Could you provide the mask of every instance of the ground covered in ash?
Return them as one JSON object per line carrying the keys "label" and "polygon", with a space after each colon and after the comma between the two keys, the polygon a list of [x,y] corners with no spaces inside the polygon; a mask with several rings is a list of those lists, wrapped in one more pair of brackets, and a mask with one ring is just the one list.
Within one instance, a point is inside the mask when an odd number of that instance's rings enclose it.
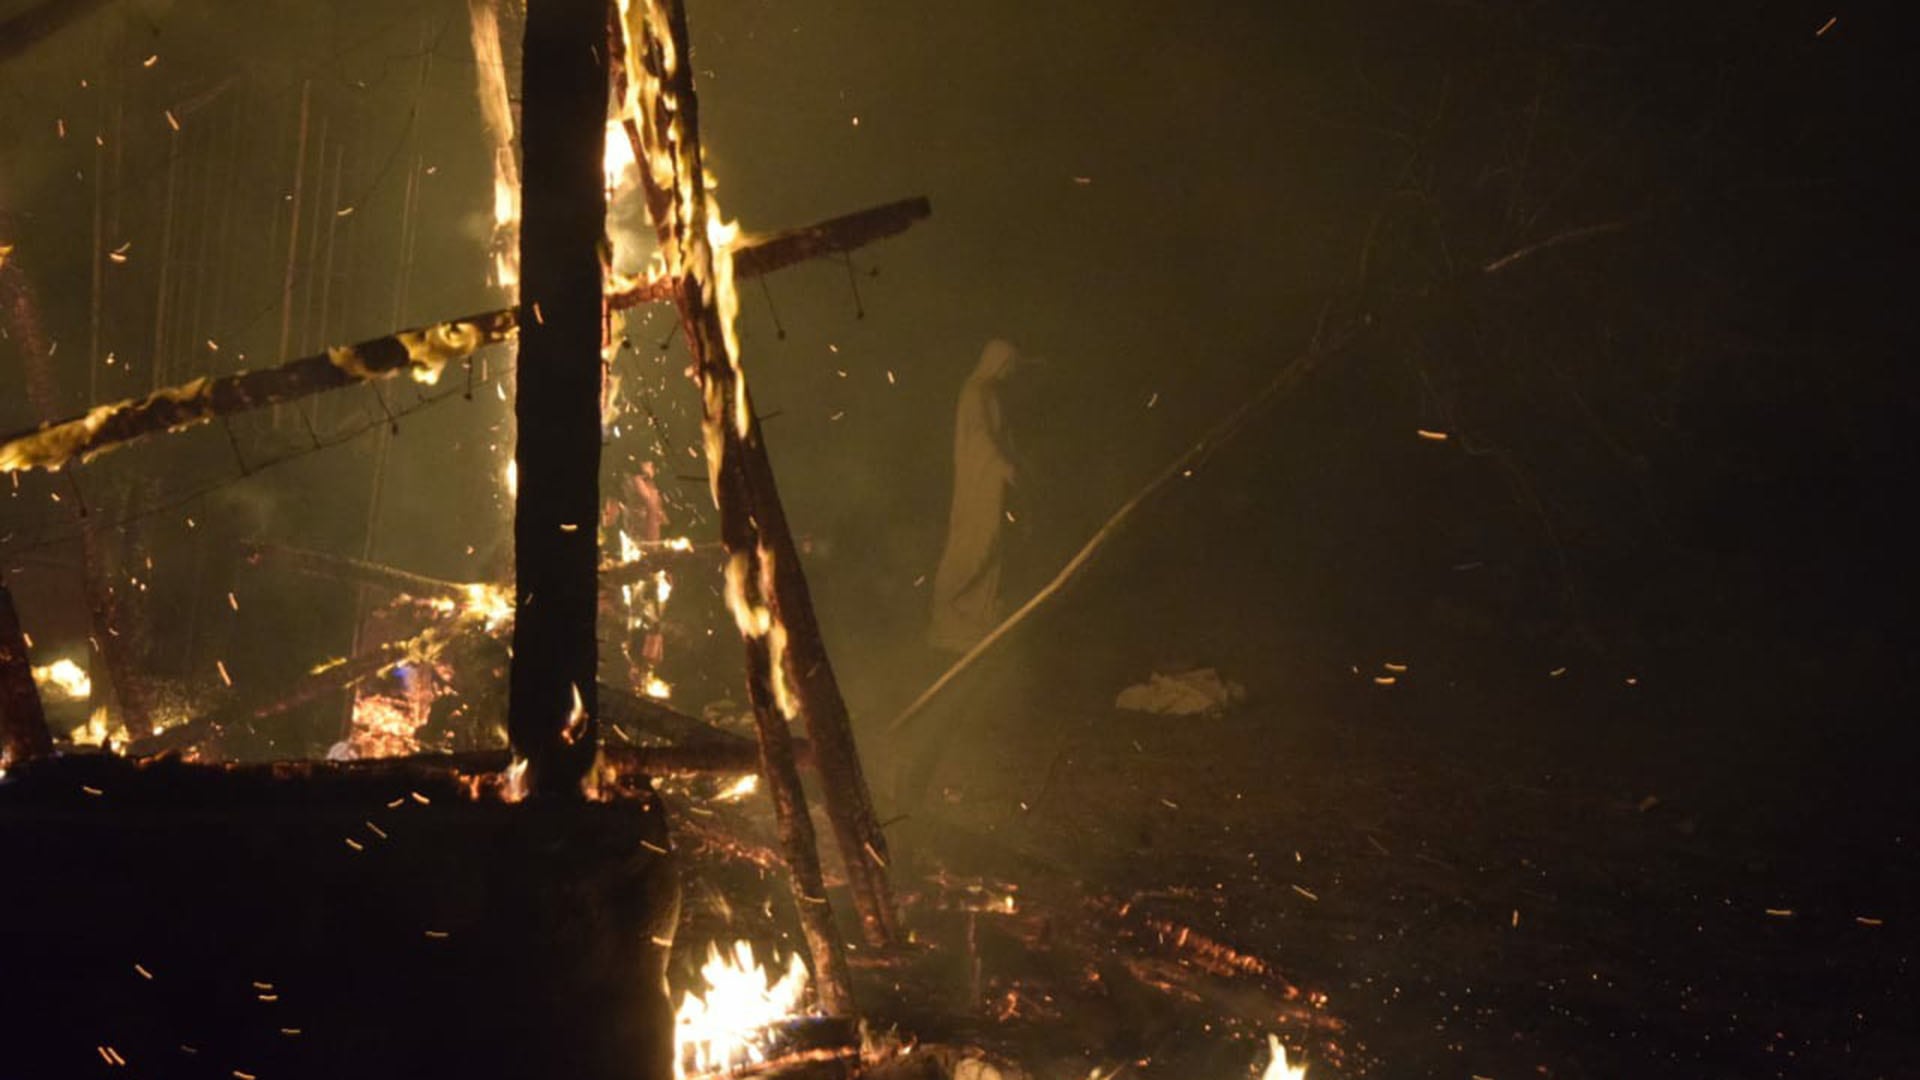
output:
{"label": "ground covered in ash", "polygon": [[[1710,648],[1612,661],[1598,651],[1531,646],[1488,657],[1458,647],[1457,634],[1403,635],[1390,650],[1224,593],[1204,570],[1133,576],[1121,564],[1038,621],[894,743],[893,765],[933,762],[922,801],[891,827],[905,882],[946,874],[1020,884],[1054,919],[1105,940],[1133,987],[1046,971],[1047,938],[1028,927],[967,986],[982,1011],[1033,1021],[1007,1048],[1051,1025],[1083,1047],[1081,1076],[1126,1064],[1134,1076],[1228,1076],[1259,1067],[1262,1028],[1305,1050],[1310,1077],[1894,1077],[1920,1072],[1910,1016],[1920,825],[1895,736],[1849,712],[1880,678],[1869,657],[1822,661]],[[1245,684],[1247,700],[1215,716],[1166,717],[1117,710],[1116,693],[1154,670],[1203,664]]]}

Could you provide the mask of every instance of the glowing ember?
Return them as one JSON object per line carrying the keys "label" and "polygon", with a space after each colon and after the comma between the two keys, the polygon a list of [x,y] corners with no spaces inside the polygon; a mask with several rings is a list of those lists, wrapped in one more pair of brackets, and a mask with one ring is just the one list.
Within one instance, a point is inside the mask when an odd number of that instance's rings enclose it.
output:
{"label": "glowing ember", "polygon": [[89,673],[72,659],[64,658],[47,665],[32,667],[32,678],[44,697],[55,701],[82,700],[91,696],[92,686]]}
{"label": "glowing ember", "polygon": [[700,975],[706,987],[704,992],[690,992],[676,1011],[676,1078],[687,1078],[729,1072],[765,1062],[769,1027],[799,1013],[808,982],[807,971],[797,954],[789,958],[785,973],[776,979],[754,959],[749,943],[740,940],[724,954],[717,945],[711,945]]}
{"label": "glowing ember", "polygon": [[1268,1040],[1270,1055],[1270,1060],[1262,1075],[1262,1080],[1306,1080],[1307,1070],[1304,1063],[1297,1065],[1291,1063],[1286,1050],[1276,1036],[1269,1035]]}
{"label": "glowing ember", "polygon": [[355,700],[352,719],[352,729],[348,742],[353,758],[360,759],[399,756],[420,752],[417,732],[426,720],[425,712],[414,702],[406,698],[381,694],[363,694]]}
{"label": "glowing ember", "polygon": [[649,673],[646,677],[643,689],[647,697],[658,700],[667,700],[671,698],[673,688],[656,674]]}

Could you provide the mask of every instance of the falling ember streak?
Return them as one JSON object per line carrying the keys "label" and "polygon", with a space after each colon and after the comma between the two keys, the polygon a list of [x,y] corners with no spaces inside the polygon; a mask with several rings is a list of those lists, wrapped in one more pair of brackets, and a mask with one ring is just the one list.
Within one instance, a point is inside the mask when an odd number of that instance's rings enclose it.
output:
{"label": "falling ember streak", "polygon": [[216,667],[221,678],[224,684],[229,687],[233,686],[233,681],[222,660],[216,660]]}

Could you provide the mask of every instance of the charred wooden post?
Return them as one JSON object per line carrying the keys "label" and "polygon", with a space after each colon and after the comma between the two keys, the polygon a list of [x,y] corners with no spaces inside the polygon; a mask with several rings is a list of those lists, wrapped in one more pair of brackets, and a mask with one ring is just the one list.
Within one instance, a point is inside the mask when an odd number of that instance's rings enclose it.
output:
{"label": "charred wooden post", "polygon": [[[659,61],[689,54],[684,10],[676,0],[662,0],[672,40],[648,43],[648,74],[662,84],[640,125],[649,151],[675,163],[672,187],[643,167],[650,212],[663,231],[662,243],[683,262],[678,303],[705,399],[708,461],[729,559],[729,593],[746,592],[733,605],[750,644],[762,640],[776,669],[769,680],[781,700],[783,714],[802,716],[814,745],[824,799],[865,937],[875,947],[897,941],[897,915],[887,876],[886,845],[853,740],[848,712],[821,638],[795,542],[787,524],[760,428],[751,406],[723,303],[732,303],[733,255],[714,250],[719,223],[709,221],[699,139],[697,104],[690,65]],[[753,634],[746,608],[762,608],[767,626]],[[779,799],[780,787],[769,773],[769,785]],[[659,137],[671,128],[676,138]]]}
{"label": "charred wooden post", "polygon": [[10,590],[0,581],[0,768],[52,753],[52,742],[39,695],[32,676],[30,656]]}
{"label": "charred wooden post", "polygon": [[516,374],[517,467],[519,478],[515,517],[516,611],[510,679],[509,733],[515,751],[527,761],[529,791],[536,795],[577,797],[597,744],[597,543],[603,283],[599,249],[604,237],[605,197],[602,167],[609,71],[605,0],[535,0],[529,5],[524,40],[523,153],[536,166],[525,171],[521,241],[522,305],[526,313]]}
{"label": "charred wooden post", "polygon": [[705,197],[684,10],[673,0],[650,0],[629,10],[625,64],[641,113],[628,129],[639,134],[643,152],[638,155],[649,210],[678,289],[676,300],[702,396],[707,462],[727,560],[727,598],[743,637],[747,663],[747,685],[760,745],[761,772],[767,787],[822,1010],[835,1015],[852,1012],[851,984],[842,943],[825,890],[817,847],[787,725],[791,702],[776,653],[782,648],[766,607],[767,574],[753,494],[738,463],[742,445],[758,435],[731,347],[731,328],[719,305],[730,301],[730,262],[716,262]]}

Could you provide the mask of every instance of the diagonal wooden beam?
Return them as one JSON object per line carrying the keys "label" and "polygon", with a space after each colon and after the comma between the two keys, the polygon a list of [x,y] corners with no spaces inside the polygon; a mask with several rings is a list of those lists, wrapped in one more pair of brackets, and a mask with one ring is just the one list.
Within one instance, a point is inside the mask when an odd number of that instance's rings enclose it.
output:
{"label": "diagonal wooden beam", "polygon": [[411,329],[293,360],[277,367],[216,378],[204,377],[133,400],[97,406],[78,416],[0,437],[0,473],[38,468],[57,469],[72,461],[83,461],[107,449],[150,434],[195,425],[222,416],[236,414],[407,371],[423,381],[434,381],[446,364],[465,359],[484,346],[507,340],[515,331],[516,313],[509,310],[482,313],[426,327]]}
{"label": "diagonal wooden beam", "polygon": [[[74,460],[84,460],[138,438],[406,372],[428,381],[446,363],[465,359],[480,348],[515,338],[523,313],[510,308],[471,315],[430,326],[418,327],[291,360],[277,367],[216,378],[202,378],[139,398],[95,407],[81,415],[0,436],[0,473],[31,469],[57,469]],[[926,198],[914,198],[874,207],[738,245],[734,250],[737,277],[765,274],[820,256],[847,252],[900,233],[932,213]],[[616,309],[673,300],[673,283],[657,279],[619,287],[608,293],[608,305]]]}
{"label": "diagonal wooden beam", "polygon": [[[898,916],[888,876],[886,844],[851,730],[850,717],[817,623],[797,546],[787,522],[760,424],[754,415],[732,325],[739,253],[715,249],[725,227],[710,219],[691,64],[673,62],[689,55],[684,11],[679,0],[654,0],[636,38],[647,37],[648,77],[659,81],[640,96],[642,144],[636,154],[669,272],[681,284],[676,300],[702,392],[708,467],[728,558],[728,600],[748,645],[750,692],[764,680],[779,714],[762,729],[777,734],[762,745],[784,741],[786,719],[802,719],[816,750],[822,795],[867,943],[880,948],[899,941]],[[766,777],[776,802],[785,797],[777,768],[769,766]],[[902,203],[902,216],[930,208]],[[670,28],[671,40],[657,39],[663,23]]]}

